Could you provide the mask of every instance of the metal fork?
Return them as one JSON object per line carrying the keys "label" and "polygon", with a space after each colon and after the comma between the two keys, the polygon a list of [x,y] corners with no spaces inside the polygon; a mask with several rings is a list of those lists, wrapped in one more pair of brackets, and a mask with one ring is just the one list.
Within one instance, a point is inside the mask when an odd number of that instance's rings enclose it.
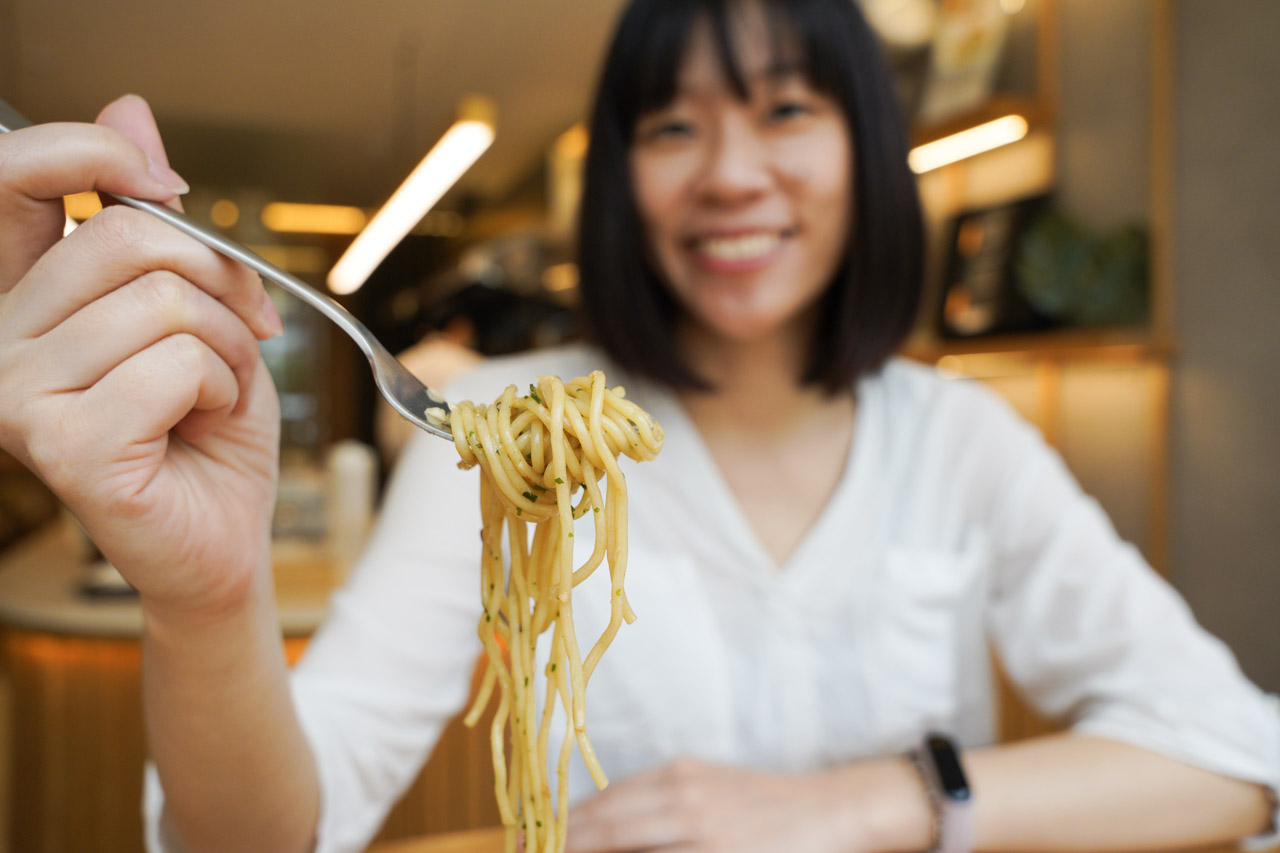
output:
{"label": "metal fork", "polygon": [[[440,393],[425,385],[406,369],[362,323],[338,303],[239,244],[198,224],[182,214],[157,203],[109,193],[103,193],[129,206],[155,216],[216,251],[249,267],[322,313],[352,338],[368,359],[379,391],[392,407],[406,419],[431,434],[452,441],[452,434],[447,425],[450,408]],[[0,99],[0,133],[30,127],[32,123]]]}

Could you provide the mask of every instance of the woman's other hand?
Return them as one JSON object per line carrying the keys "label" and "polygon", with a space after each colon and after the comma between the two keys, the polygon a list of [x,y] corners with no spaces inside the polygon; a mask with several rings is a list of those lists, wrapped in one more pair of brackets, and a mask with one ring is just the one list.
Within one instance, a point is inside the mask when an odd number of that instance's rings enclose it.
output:
{"label": "woman's other hand", "polygon": [[711,851],[817,853],[903,849],[928,848],[932,819],[922,786],[905,760],[891,759],[864,762],[825,772],[806,774],[773,774],[682,759],[621,781],[571,811],[567,845],[568,853],[617,853],[658,849],[688,853]]}
{"label": "woman's other hand", "polygon": [[145,605],[208,611],[233,604],[266,561],[277,464],[278,406],[256,344],[280,331],[280,323],[256,275],[148,215],[123,206],[109,207],[64,238],[63,196],[92,189],[171,203],[186,186],[169,166],[150,110],[142,99],[128,95],[105,108],[96,125],[54,123],[0,136],[0,446],[32,468],[74,512],[103,552],[141,593]]}

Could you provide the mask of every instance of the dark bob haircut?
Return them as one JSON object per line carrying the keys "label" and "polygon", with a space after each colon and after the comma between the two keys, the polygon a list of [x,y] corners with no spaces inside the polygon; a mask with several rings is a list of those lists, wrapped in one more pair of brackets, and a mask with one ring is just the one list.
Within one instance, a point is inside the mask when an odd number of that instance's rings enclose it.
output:
{"label": "dark bob haircut", "polygon": [[588,331],[609,356],[626,369],[674,387],[709,388],[683,361],[675,336],[680,309],[650,263],[630,181],[629,154],[637,119],[673,101],[680,66],[693,28],[702,20],[710,23],[726,78],[744,100],[748,91],[733,45],[731,15],[748,2],[758,3],[769,24],[774,52],[790,50],[811,87],[838,102],[852,131],[854,202],[845,256],[820,300],[818,327],[804,381],[819,384],[831,393],[847,388],[859,375],[876,370],[896,350],[912,326],[920,299],[923,274],[923,225],[915,180],[906,163],[906,135],[891,78],[877,42],[853,0],[634,0],[622,15],[606,58],[591,114],[578,237],[583,310]]}

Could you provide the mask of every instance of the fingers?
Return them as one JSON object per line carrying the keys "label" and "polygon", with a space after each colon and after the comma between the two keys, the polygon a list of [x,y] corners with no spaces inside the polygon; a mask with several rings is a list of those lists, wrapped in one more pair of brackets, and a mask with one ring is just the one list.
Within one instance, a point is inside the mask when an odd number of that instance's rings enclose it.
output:
{"label": "fingers", "polygon": [[165,164],[154,159],[119,132],[108,127],[83,124],[45,124],[0,135],[0,293],[6,292],[62,234],[65,218],[61,197],[94,189],[158,201],[169,201],[187,187]]}
{"label": "fingers", "polygon": [[169,161],[155,119],[147,102],[138,95],[128,94],[107,105],[96,118],[95,123],[115,130],[133,142],[151,158],[152,168],[166,186],[179,189],[185,185],[180,176],[169,167]]}
{"label": "fingers", "polygon": [[[186,182],[172,169],[157,125],[148,103],[138,95],[128,94],[105,106],[96,118],[95,123],[116,130],[139,146],[149,156],[152,173],[160,178],[166,186],[174,187],[180,195],[186,192]],[[175,210],[182,211],[181,199],[176,196],[166,203]]]}
{"label": "fingers", "polygon": [[111,471],[116,479],[129,480],[136,471],[155,471],[166,452],[170,430],[184,423],[180,436],[196,443],[231,412],[241,391],[233,371],[212,349],[190,334],[168,336],[117,365],[97,383],[83,392],[45,397],[28,406],[24,424],[28,454],[33,469],[60,495],[82,494],[86,485],[79,482],[85,471]]}
{"label": "fingers", "polygon": [[87,389],[127,359],[166,338],[179,334],[190,334],[204,342],[234,372],[239,390],[237,408],[247,405],[259,351],[255,337],[244,323],[227,307],[181,277],[166,271],[151,272],[87,305],[42,337],[41,351],[57,353],[77,352],[77,358],[49,359],[43,384],[50,394]]}
{"label": "fingers", "polygon": [[612,786],[599,795],[576,807],[571,811],[566,853],[619,853],[655,849],[690,839],[692,828],[688,820],[687,803],[682,802],[669,766],[644,772]]}
{"label": "fingers", "polygon": [[7,297],[10,333],[31,339],[45,334],[84,307],[129,282],[156,271],[169,271],[194,284],[229,308],[261,340],[279,333],[279,321],[255,273],[202,245],[148,214],[120,206],[103,210],[47,252]]}
{"label": "fingers", "polygon": [[241,393],[237,378],[225,362],[201,340],[189,334],[179,334],[168,337],[121,363],[79,398],[82,412],[96,413],[105,434],[137,437],[148,440],[158,436],[160,442],[172,428],[186,441],[197,442],[229,415]]}

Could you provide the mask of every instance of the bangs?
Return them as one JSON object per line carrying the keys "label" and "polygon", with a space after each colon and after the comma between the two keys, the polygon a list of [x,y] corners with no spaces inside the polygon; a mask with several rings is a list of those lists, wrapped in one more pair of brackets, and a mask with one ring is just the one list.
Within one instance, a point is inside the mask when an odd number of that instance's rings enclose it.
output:
{"label": "bangs", "polygon": [[838,64],[824,49],[831,41],[821,37],[822,22],[810,3],[781,0],[698,0],[692,2],[651,5],[635,23],[625,56],[616,68],[626,70],[613,81],[622,118],[630,127],[646,113],[669,106],[677,94],[678,78],[692,35],[699,25],[707,24],[718,55],[721,72],[736,95],[745,102],[749,96],[749,85],[734,41],[744,15],[751,13],[753,5],[763,16],[769,44],[768,74],[800,73],[814,89],[828,95],[838,95],[842,80]]}

